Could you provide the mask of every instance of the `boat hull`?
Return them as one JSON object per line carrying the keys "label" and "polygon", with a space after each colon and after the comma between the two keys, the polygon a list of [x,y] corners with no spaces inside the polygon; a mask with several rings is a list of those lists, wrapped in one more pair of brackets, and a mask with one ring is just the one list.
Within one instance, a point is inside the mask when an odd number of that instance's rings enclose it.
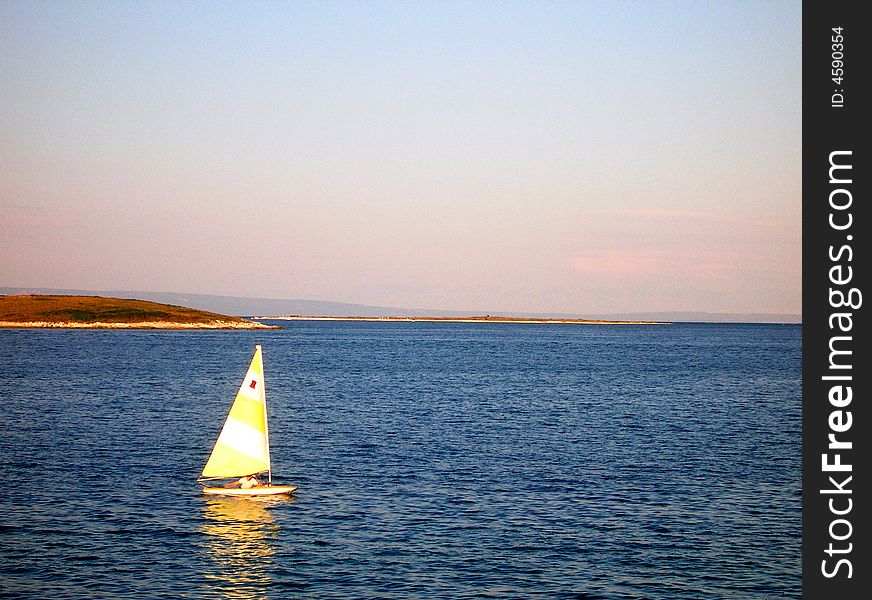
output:
{"label": "boat hull", "polygon": [[298,489],[298,486],[272,486],[270,485],[244,489],[240,488],[208,487],[203,488],[203,493],[211,495],[235,496],[242,497],[263,496],[286,495],[291,494]]}

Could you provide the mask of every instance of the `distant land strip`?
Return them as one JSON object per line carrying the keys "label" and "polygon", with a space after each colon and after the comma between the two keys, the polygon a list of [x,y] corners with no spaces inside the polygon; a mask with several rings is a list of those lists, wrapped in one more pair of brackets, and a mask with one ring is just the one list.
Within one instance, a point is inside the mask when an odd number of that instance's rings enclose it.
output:
{"label": "distant land strip", "polygon": [[320,316],[288,315],[286,316],[256,316],[251,319],[266,320],[299,320],[322,321],[356,321],[379,322],[445,322],[468,323],[516,323],[539,324],[581,324],[604,325],[666,325],[670,322],[645,321],[576,319],[546,318],[507,317],[486,315],[482,316],[454,317],[414,317],[382,316]]}
{"label": "distant land strip", "polygon": [[28,294],[93,296],[123,298],[136,298],[164,304],[183,306],[226,315],[320,315],[338,317],[345,315],[370,317],[463,318],[471,314],[492,314],[497,312],[508,317],[524,319],[546,319],[618,322],[733,323],[801,324],[803,316],[799,313],[740,313],[685,311],[676,310],[660,311],[605,313],[527,312],[522,313],[498,311],[494,308],[481,307],[462,311],[436,308],[428,309],[381,306],[322,300],[262,298],[132,290],[93,290],[50,288],[6,287],[0,286],[0,295],[24,295]]}
{"label": "distant land strip", "polygon": [[263,324],[247,319],[183,307],[140,300],[89,296],[43,295],[9,295],[0,297],[0,328],[42,328],[107,329],[277,329],[281,327]]}

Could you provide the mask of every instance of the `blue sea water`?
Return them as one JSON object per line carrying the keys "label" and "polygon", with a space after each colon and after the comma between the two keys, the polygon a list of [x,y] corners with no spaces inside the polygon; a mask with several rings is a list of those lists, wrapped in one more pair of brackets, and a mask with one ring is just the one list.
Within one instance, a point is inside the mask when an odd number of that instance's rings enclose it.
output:
{"label": "blue sea water", "polygon": [[[0,472],[6,487],[0,498],[0,591],[16,597],[340,598],[481,597],[760,599],[801,598],[801,327],[786,325],[711,325],[623,326],[433,323],[297,322],[273,331],[140,331],[0,330]],[[205,498],[196,483],[257,343],[263,344],[275,478],[301,487],[294,498],[282,501]]]}

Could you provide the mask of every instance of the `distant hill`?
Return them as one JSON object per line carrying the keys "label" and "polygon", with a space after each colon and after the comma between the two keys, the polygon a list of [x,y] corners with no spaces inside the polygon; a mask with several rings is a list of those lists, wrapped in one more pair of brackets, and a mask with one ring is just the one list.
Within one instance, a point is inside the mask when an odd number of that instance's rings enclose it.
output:
{"label": "distant hill", "polygon": [[438,310],[423,310],[376,306],[329,301],[320,301],[293,299],[271,299],[228,296],[140,291],[104,291],[46,288],[22,288],[0,287],[0,294],[32,294],[85,295],[140,299],[169,304],[185,306],[218,313],[245,316],[315,315],[324,316],[390,316],[411,317],[422,316],[468,316],[469,312]]}
{"label": "distant hill", "polygon": [[801,323],[802,317],[798,314],[687,312],[674,311],[582,314],[565,313],[505,312],[480,309],[465,311],[430,309],[414,309],[314,300],[253,298],[230,296],[139,291],[101,291],[64,289],[0,287],[0,294],[28,294],[85,295],[143,299],[167,304],[184,306],[224,314],[250,316],[284,316],[289,315],[379,317],[464,317],[473,314],[487,314],[519,318],[554,319],[580,319],[614,321],[724,322],[743,323]]}
{"label": "distant hill", "polygon": [[0,327],[145,328],[181,328],[240,329],[263,328],[267,326],[245,319],[188,308],[134,299],[126,299],[92,296],[64,295],[0,295]]}

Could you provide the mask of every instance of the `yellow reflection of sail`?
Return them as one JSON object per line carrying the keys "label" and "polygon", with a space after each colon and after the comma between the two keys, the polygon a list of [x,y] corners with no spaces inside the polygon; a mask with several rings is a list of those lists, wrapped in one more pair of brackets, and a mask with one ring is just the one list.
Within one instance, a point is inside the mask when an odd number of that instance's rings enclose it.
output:
{"label": "yellow reflection of sail", "polygon": [[215,497],[205,498],[204,511],[206,522],[201,529],[206,538],[206,548],[215,568],[204,575],[215,586],[217,595],[227,598],[264,598],[270,583],[269,571],[270,561],[274,552],[272,542],[279,528],[269,511],[269,507],[283,500],[269,499],[264,500]]}

